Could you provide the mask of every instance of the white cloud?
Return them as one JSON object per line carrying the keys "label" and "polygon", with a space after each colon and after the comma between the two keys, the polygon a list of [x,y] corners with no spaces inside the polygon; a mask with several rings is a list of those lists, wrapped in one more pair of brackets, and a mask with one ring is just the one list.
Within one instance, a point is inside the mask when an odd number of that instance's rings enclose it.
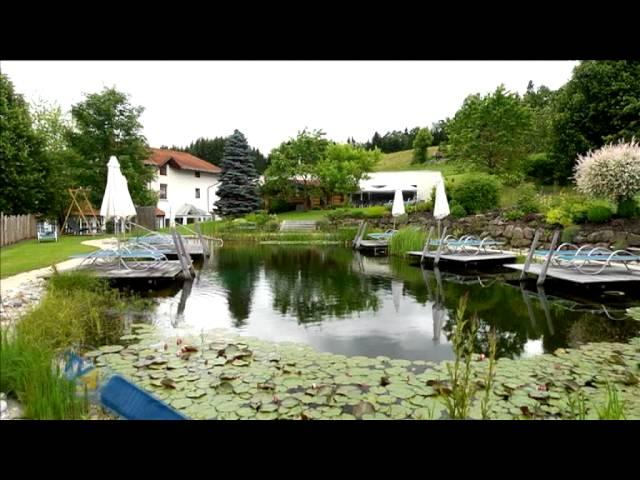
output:
{"label": "white cloud", "polygon": [[246,135],[251,145],[266,153],[305,127],[323,129],[333,140],[344,141],[351,136],[360,142],[369,139],[373,133],[428,125],[455,113],[467,95],[478,92],[486,94],[503,82],[508,90],[524,92],[529,80],[556,89],[569,79],[576,61],[228,61],[74,61],[5,61],[0,66],[0,70],[9,75],[17,90],[29,99],[41,98],[59,103],[65,110],[83,98],[82,94],[96,92],[108,85],[130,94],[132,103],[146,108],[141,120],[150,145],[185,145],[199,137],[228,136],[236,127]]}

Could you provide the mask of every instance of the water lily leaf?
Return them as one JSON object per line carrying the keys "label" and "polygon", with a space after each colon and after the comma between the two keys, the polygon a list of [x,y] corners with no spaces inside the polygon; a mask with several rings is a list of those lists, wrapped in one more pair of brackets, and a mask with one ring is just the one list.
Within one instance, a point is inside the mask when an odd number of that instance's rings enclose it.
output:
{"label": "water lily leaf", "polygon": [[89,359],[96,358],[106,353],[100,350],[93,350],[95,351],[90,351],[84,354],[84,357],[89,358]]}
{"label": "water lily leaf", "polygon": [[375,413],[374,405],[369,402],[361,401],[355,405],[353,409],[353,414],[358,418],[362,418],[363,415]]}
{"label": "water lily leaf", "polygon": [[191,391],[186,393],[186,397],[195,399],[203,397],[207,394],[206,393],[204,390],[198,389],[197,390]]}
{"label": "water lily leaf", "polygon": [[185,398],[180,398],[175,400],[170,404],[174,407],[178,409],[185,408],[191,406],[193,403],[191,399]]}
{"label": "water lily leaf", "polygon": [[255,417],[258,420],[273,420],[279,417],[277,412],[258,412]]}
{"label": "water lily leaf", "polygon": [[124,346],[120,345],[108,345],[100,347],[98,349],[104,353],[114,353],[119,352],[125,348]]}
{"label": "water lily leaf", "polygon": [[189,382],[192,382],[200,379],[202,377],[198,374],[192,374],[188,375],[183,379]]}
{"label": "water lily leaf", "polygon": [[[216,388],[216,392],[223,394],[230,394],[234,393],[234,386],[228,381],[223,381],[219,383],[219,384]],[[212,384],[214,383],[213,381]]]}

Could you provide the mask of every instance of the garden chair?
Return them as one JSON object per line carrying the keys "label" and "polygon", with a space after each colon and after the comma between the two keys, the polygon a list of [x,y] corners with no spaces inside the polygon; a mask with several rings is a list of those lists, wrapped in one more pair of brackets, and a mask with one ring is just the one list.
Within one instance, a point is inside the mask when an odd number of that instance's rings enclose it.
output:
{"label": "garden chair", "polygon": [[57,227],[55,224],[51,224],[47,222],[40,222],[37,226],[37,238],[38,242],[47,241],[53,241],[58,242]]}

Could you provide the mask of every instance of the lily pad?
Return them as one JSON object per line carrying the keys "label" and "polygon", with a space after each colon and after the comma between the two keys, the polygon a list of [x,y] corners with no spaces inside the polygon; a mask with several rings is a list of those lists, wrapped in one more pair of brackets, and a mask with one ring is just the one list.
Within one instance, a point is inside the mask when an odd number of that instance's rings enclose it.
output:
{"label": "lily pad", "polygon": [[120,345],[108,345],[100,347],[98,349],[104,353],[114,353],[119,352],[125,348],[124,346]]}

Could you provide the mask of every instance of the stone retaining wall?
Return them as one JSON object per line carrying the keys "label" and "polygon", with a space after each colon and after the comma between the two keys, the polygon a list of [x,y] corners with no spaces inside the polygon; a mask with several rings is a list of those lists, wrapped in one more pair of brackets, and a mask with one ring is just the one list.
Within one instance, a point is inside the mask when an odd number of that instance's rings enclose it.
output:
{"label": "stone retaining wall", "polygon": [[[544,220],[544,216],[539,214],[532,214],[525,216],[522,220],[512,221],[504,219],[498,211],[485,214],[469,216],[459,219],[446,218],[442,221],[442,225],[447,227],[447,231],[453,235],[473,234],[482,237],[488,235],[497,240],[504,241],[508,246],[516,248],[526,248],[531,245],[536,229],[542,229],[541,242],[548,245],[555,229],[564,229],[558,225],[549,225]],[[640,247],[640,219],[616,219],[604,224],[582,224],[570,227],[568,231],[564,233],[564,240],[569,240],[578,244],[596,244],[600,246]],[[418,226],[426,228],[437,223],[431,214],[427,212],[421,212],[410,215],[402,221],[396,221],[396,228],[402,228],[408,226]],[[393,218],[389,217],[368,220],[370,228],[388,229],[394,226]],[[353,220],[341,223],[353,223]]]}

